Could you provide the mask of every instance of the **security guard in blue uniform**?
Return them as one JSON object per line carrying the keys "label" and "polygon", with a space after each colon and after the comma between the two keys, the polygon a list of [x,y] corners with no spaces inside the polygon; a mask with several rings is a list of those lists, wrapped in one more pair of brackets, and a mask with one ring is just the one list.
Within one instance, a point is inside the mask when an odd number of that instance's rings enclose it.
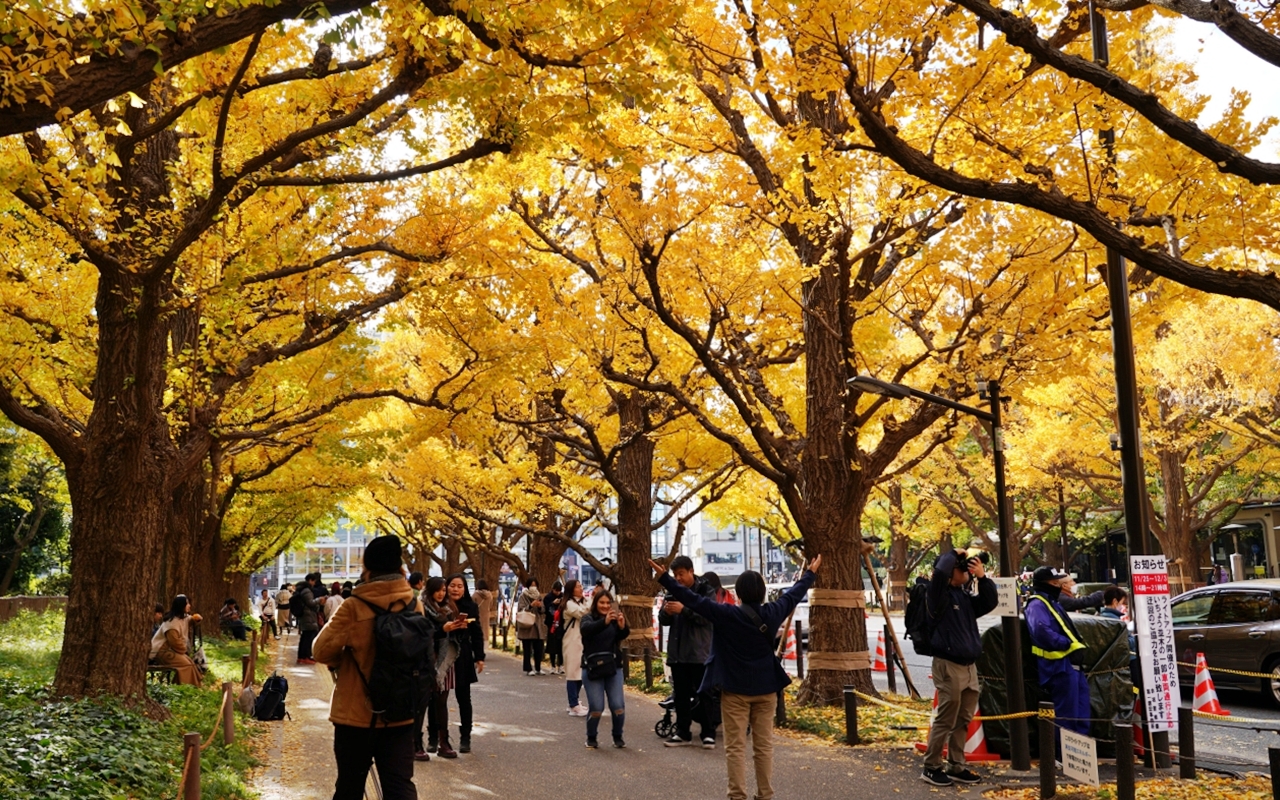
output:
{"label": "security guard in blue uniform", "polygon": [[1083,652],[1086,648],[1067,613],[1060,604],[1061,582],[1069,577],[1066,572],[1043,565],[1033,575],[1032,592],[1026,605],[1026,617],[1033,653],[1036,657],[1039,683],[1053,701],[1058,725],[1085,735],[1089,734],[1090,700],[1087,677],[1083,669]]}

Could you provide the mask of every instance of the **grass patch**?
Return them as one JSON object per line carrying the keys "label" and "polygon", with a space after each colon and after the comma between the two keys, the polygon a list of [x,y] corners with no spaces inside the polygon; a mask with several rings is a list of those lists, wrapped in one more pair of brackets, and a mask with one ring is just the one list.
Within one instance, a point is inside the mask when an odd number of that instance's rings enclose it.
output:
{"label": "grass patch", "polygon": [[[21,797],[33,800],[164,800],[177,797],[181,768],[182,734],[196,730],[207,736],[212,729],[220,706],[220,681],[239,679],[241,653],[247,653],[247,643],[206,639],[205,648],[211,667],[203,688],[149,684],[148,694],[172,713],[170,719],[159,723],[113,699],[70,701],[52,697],[50,691],[61,644],[64,614],[59,611],[42,614],[23,613],[0,626],[0,797]],[[249,800],[254,796],[245,782],[246,771],[255,763],[250,755],[250,738],[259,726],[236,715],[236,742],[230,746],[221,745],[221,737],[202,754],[202,795],[213,800]]]}

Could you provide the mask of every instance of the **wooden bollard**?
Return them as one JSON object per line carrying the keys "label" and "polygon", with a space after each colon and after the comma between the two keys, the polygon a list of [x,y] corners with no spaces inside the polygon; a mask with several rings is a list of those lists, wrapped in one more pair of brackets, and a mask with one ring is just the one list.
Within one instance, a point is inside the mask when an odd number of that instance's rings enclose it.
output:
{"label": "wooden bollard", "polygon": [[802,636],[803,624],[801,620],[795,620],[794,625],[795,632],[797,671],[797,677],[802,680],[806,677],[804,673],[805,665],[804,649]]}
{"label": "wooden bollard", "polygon": [[1177,710],[1178,714],[1179,763],[1180,779],[1196,779],[1196,762],[1194,736],[1194,713],[1192,709],[1180,706]]}
{"label": "wooden bollard", "polygon": [[252,687],[256,682],[256,664],[258,653],[258,642],[256,636],[252,638],[250,646],[250,652],[247,672],[241,684],[245,687]]}
{"label": "wooden bollard", "polygon": [[[1047,800],[1056,796],[1056,775],[1055,754],[1054,707],[1053,703],[1041,701],[1039,705],[1038,729],[1039,749],[1039,769],[1041,800]],[[1120,747],[1118,730],[1117,732],[1117,752]]]}
{"label": "wooden bollard", "polygon": [[1273,797],[1280,797],[1280,748],[1273,747],[1269,747],[1268,751]]}
{"label": "wooden bollard", "polygon": [[232,685],[229,681],[222,684],[223,690],[223,703],[222,707],[223,721],[223,736],[224,744],[228,745],[234,743],[234,709]]}
{"label": "wooden bollard", "polygon": [[241,681],[242,685],[249,685],[250,665],[250,655],[244,655],[241,657],[242,667],[242,679]]}
{"label": "wooden bollard", "polygon": [[857,706],[857,699],[852,685],[845,685],[843,691],[845,712],[846,744],[852,746],[860,744],[858,729]]}
{"label": "wooden bollard", "polygon": [[188,733],[183,736],[184,758],[184,780],[182,788],[182,800],[201,800],[201,774],[200,757],[201,737],[200,733]]}
{"label": "wooden bollard", "polygon": [[787,719],[785,701],[785,695],[783,690],[778,690],[775,711],[775,727],[785,727],[787,724]]}
{"label": "wooden bollard", "polygon": [[497,641],[498,627],[496,623],[491,624],[491,646],[493,649],[497,649]]}
{"label": "wooden bollard", "polygon": [[502,647],[504,651],[508,648],[508,627],[505,623],[502,627]]}
{"label": "wooden bollard", "polygon": [[1116,723],[1114,727],[1115,736],[1117,774],[1116,784],[1118,800],[1134,800],[1136,791],[1133,749],[1133,727],[1129,724]]}

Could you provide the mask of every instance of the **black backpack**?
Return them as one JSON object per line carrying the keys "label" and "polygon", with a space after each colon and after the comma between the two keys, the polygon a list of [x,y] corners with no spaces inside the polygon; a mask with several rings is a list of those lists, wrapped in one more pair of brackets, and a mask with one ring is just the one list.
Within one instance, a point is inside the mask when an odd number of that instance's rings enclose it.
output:
{"label": "black backpack", "polygon": [[288,691],[288,682],[284,677],[278,674],[274,674],[264,681],[261,694],[256,698],[253,714],[253,718],[260,721],[274,721],[284,719],[287,714],[285,706],[285,701]]}
{"label": "black backpack", "polygon": [[371,728],[380,716],[384,724],[414,719],[420,709],[425,708],[436,681],[434,657],[434,625],[425,616],[407,605],[398,611],[382,608],[353,594],[374,611],[373,629],[375,646],[374,664],[367,678],[357,667],[374,711]]}
{"label": "black backpack", "polygon": [[927,597],[929,583],[917,581],[911,588],[905,613],[905,636],[912,641],[915,652],[922,656],[932,656],[933,652],[930,641],[935,628],[935,621],[928,612]]}

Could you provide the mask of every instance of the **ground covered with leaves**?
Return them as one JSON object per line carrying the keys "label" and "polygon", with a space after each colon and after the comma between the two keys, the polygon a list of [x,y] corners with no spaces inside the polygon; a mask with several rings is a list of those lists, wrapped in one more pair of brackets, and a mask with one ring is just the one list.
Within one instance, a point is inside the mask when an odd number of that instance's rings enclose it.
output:
{"label": "ground covered with leaves", "polygon": [[[0,625],[0,797],[26,798],[30,800],[160,800],[177,797],[181,770],[183,732],[199,731],[207,738],[219,714],[221,681],[239,678],[240,654],[248,651],[245,643],[206,640],[205,648],[211,667],[203,688],[150,684],[149,696],[169,711],[169,718],[160,722],[115,700],[69,701],[53,698],[49,692],[58,659],[64,621],[61,611],[38,615],[26,613]],[[254,724],[237,716],[236,743],[224,747],[221,735],[202,753],[202,796],[214,800],[247,800],[253,796],[243,777],[250,766],[249,741]]]}
{"label": "ground covered with leaves", "polygon": [[[1237,800],[1272,800],[1270,776],[1252,774],[1243,779],[1204,775],[1193,781],[1169,778],[1141,781],[1135,785],[1136,800],[1216,800],[1227,797]],[[1115,784],[1104,784],[1098,787],[1071,785],[1058,787],[1057,800],[1113,800],[1117,797]],[[985,792],[984,797],[996,800],[1039,800],[1039,787],[1017,789],[1002,789]]]}

